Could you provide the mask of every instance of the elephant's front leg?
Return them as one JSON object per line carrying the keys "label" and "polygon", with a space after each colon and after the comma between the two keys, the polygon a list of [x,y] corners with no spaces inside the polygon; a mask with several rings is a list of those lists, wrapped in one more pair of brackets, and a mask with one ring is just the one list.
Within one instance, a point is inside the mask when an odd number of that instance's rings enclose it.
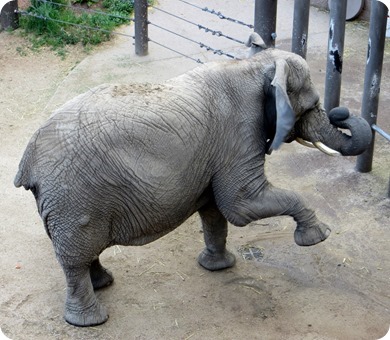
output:
{"label": "elephant's front leg", "polygon": [[252,198],[238,201],[235,205],[234,221],[232,223],[238,225],[245,225],[253,221],[269,217],[284,215],[289,215],[298,223],[294,234],[295,243],[301,246],[311,246],[323,241],[330,235],[331,230],[327,225],[318,220],[313,210],[307,208],[302,198],[296,192],[279,189],[274,187],[267,182],[262,191],[256,196]]}
{"label": "elephant's front leg", "polygon": [[211,202],[198,211],[201,217],[206,247],[199,256],[198,259],[199,264],[205,268],[211,271],[219,270],[231,267],[235,264],[235,256],[226,249],[227,227],[227,221],[223,216],[216,206],[214,202]]}

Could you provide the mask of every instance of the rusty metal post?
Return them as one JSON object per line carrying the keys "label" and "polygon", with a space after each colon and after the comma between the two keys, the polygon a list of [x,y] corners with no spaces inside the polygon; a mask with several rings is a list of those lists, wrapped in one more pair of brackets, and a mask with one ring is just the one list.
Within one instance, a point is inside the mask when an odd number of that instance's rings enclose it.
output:
{"label": "rusty metal post", "polygon": [[292,38],[292,52],[297,54],[306,59],[307,50],[308,30],[309,23],[310,5],[310,0],[295,0],[294,5],[293,33]]}
{"label": "rusty metal post", "polygon": [[[362,117],[365,118],[372,127],[376,124],[377,117],[383,61],[388,10],[386,6],[381,1],[375,0],[371,0],[371,8],[367,59],[365,72],[364,89],[362,101]],[[372,170],[372,166],[375,138],[375,132],[373,128],[372,135],[372,141],[369,148],[362,155],[358,156],[356,168],[359,172],[369,172]]]}
{"label": "rusty metal post", "polygon": [[19,27],[19,17],[17,12],[18,8],[18,4],[17,0],[13,0],[8,2],[4,5],[2,9],[0,8],[1,13],[0,14],[0,23],[1,29],[15,29]]}
{"label": "rusty metal post", "polygon": [[135,53],[140,56],[144,56],[148,54],[148,14],[147,12],[148,8],[148,4],[147,0],[135,0],[134,4],[135,34]]}
{"label": "rusty metal post", "polygon": [[345,27],[346,18],[347,0],[330,0],[330,15],[327,62],[325,88],[324,107],[327,113],[332,109],[340,105],[340,98],[342,74],[343,58],[344,47]]}
{"label": "rusty metal post", "polygon": [[274,47],[276,38],[276,27],[277,5],[277,0],[256,0],[255,3],[254,31],[260,35],[267,47]]}

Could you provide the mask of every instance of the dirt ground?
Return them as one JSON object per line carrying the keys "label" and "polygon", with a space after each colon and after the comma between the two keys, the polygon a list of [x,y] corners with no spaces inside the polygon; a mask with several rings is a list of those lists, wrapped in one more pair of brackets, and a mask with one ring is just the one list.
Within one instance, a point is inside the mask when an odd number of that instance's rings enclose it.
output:
{"label": "dirt ground", "polygon": [[[4,334],[13,339],[201,339],[360,339],[369,340],[383,337],[390,326],[390,201],[386,197],[389,175],[390,147],[382,138],[377,139],[374,171],[368,174],[361,174],[354,171],[355,158],[331,158],[293,143],[268,158],[267,173],[272,183],[281,187],[293,189],[303,194],[322,220],[331,225],[333,231],[328,240],[314,247],[300,248],[293,241],[294,222],[289,218],[283,217],[263,220],[243,228],[230,227],[228,248],[237,255],[237,265],[231,269],[219,272],[208,272],[197,265],[196,258],[204,246],[198,216],[193,216],[182,226],[162,239],[143,247],[113,247],[103,252],[102,261],[115,275],[114,285],[98,292],[99,299],[108,307],[110,318],[104,325],[88,328],[73,327],[63,320],[65,281],[37,212],[32,194],[13,187],[13,179],[22,153],[31,135],[48,116],[46,107],[53,95],[73,68],[85,58],[85,54],[76,48],[64,61],[49,50],[32,51],[19,35],[2,32],[0,36],[0,173],[0,326]],[[385,61],[380,110],[382,114],[380,121],[383,128],[390,130],[390,120],[386,115],[390,106],[389,61]],[[343,91],[345,104],[358,111],[362,85],[355,81]],[[323,78],[324,68],[313,61],[313,77]],[[92,52],[113,48],[115,40]],[[363,79],[354,69],[350,76],[346,72],[345,81],[357,76]],[[242,254],[251,249],[254,256]]]}

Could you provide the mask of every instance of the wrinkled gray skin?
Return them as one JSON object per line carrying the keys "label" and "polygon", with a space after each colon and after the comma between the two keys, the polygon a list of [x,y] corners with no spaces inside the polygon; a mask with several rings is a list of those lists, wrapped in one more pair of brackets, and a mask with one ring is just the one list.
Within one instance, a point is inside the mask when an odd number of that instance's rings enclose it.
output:
{"label": "wrinkled gray skin", "polygon": [[226,250],[227,222],[237,226],[244,226],[253,221],[272,216],[289,215],[296,221],[295,242],[302,246],[311,246],[324,240],[331,234],[328,226],[318,220],[313,211],[305,206],[299,194],[273,187],[264,174],[265,152],[279,148],[283,141],[291,141],[299,136],[310,142],[320,141],[344,155],[355,155],[364,151],[371,137],[370,127],[360,118],[336,113],[335,123],[351,130],[352,137],[339,131],[337,127],[331,124],[319,101],[319,97],[310,79],[309,69],[305,61],[297,55],[270,48],[247,60],[212,63],[198,68],[161,85],[103,85],[77,97],[55,112],[45,124],[34,134],[22,158],[14,185],[33,191],[39,212],[66,277],[67,291],[65,321],[78,326],[89,326],[104,323],[108,317],[106,309],[96,298],[94,290],[111,284],[113,277],[99,262],[99,253],[113,245],[141,245],[154,241],[176,228],[195,212],[200,213],[206,246],[197,261],[208,270],[218,270],[234,266],[235,256]]}

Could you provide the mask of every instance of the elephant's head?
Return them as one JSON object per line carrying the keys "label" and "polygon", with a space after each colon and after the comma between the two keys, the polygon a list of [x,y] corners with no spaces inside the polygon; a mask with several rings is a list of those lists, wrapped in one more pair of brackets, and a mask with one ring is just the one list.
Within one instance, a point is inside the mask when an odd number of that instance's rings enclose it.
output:
{"label": "elephant's head", "polygon": [[[372,135],[370,126],[364,119],[350,114],[347,108],[335,108],[328,115],[323,108],[319,100],[319,95],[312,82],[310,76],[309,68],[305,60],[299,56],[291,53],[273,49],[268,49],[252,57],[274,62],[268,72],[270,84],[267,91],[267,97],[265,109],[267,128],[271,132],[269,139],[270,150],[279,148],[283,142],[289,142],[296,140],[308,146],[316,147],[327,154],[358,155],[365,151],[370,144]],[[346,134],[338,128],[350,130]]]}

